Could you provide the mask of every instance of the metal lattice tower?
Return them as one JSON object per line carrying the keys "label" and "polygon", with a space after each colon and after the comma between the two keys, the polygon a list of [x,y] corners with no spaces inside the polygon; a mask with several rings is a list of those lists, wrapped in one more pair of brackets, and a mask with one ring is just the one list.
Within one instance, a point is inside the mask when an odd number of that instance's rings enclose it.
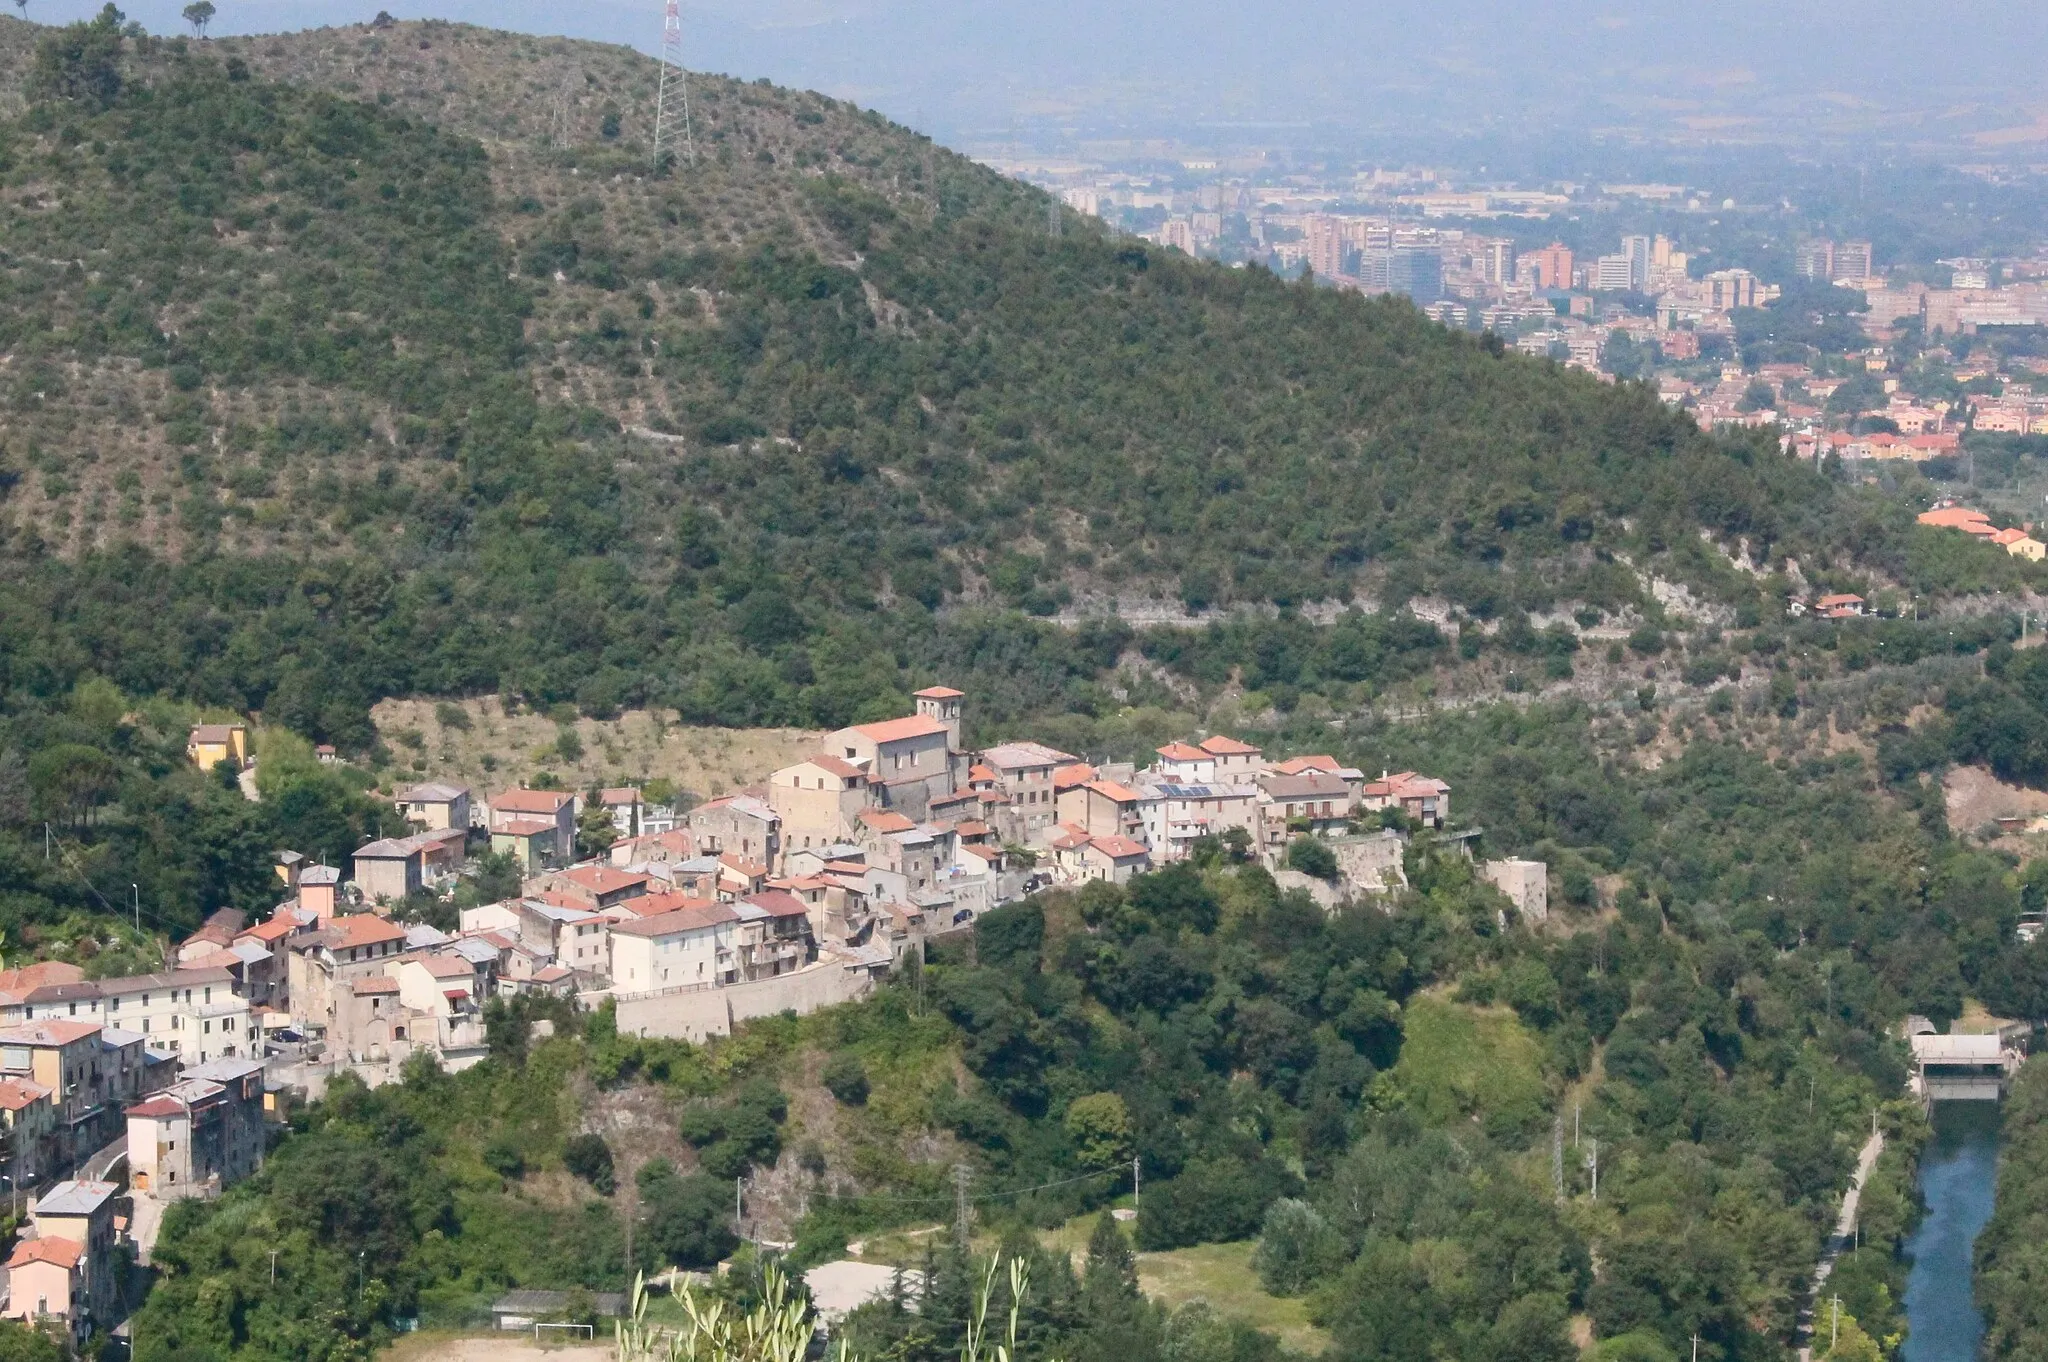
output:
{"label": "metal lattice tower", "polygon": [[683,63],[682,30],[678,0],[666,0],[657,101],[652,150],[655,166],[658,172],[667,160],[679,155],[693,165],[695,160],[687,87],[687,78]]}

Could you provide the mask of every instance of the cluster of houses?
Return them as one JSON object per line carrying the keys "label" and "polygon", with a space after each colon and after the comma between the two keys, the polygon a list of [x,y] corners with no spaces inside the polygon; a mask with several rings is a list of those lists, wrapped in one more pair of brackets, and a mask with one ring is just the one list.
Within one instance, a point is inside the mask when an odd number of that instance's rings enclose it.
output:
{"label": "cluster of houses", "polygon": [[1945,500],[1917,517],[1918,523],[1937,528],[1955,530],[2005,550],[2013,556],[2037,562],[2048,556],[2048,545],[2032,536],[2033,525],[2029,522],[2019,527],[2001,528],[1993,525],[1985,513]]}
{"label": "cluster of houses", "polygon": [[[1449,824],[1449,786],[1415,772],[1368,774],[1325,755],[1270,761],[1259,747],[1222,735],[1162,746],[1151,764],[1091,764],[1036,742],[966,748],[961,691],[935,686],[916,694],[914,714],[829,733],[817,753],[771,774],[763,785],[677,811],[649,805],[631,788],[598,792],[618,835],[604,856],[577,861],[576,832],[586,799],[572,792],[509,789],[476,804],[465,787],[435,782],[400,790],[394,802],[414,832],[359,847],[346,872],[285,851],[277,859],[282,902],[260,923],[230,909],[212,914],[160,973],[89,981],[76,966],[51,961],[0,973],[0,1181],[31,1210],[8,1266],[4,1316],[65,1323],[79,1339],[120,1307],[116,1246],[130,1238],[144,1254],[163,1205],[180,1197],[213,1195],[261,1166],[266,1130],[287,1090],[317,1091],[343,1067],[382,1082],[422,1051],[457,1069],[486,1055],[484,1011],[491,998],[531,993],[615,1001],[622,1030],[702,1038],[745,1018],[855,998],[926,938],[1052,883],[1116,882],[1189,855],[1203,838],[1220,839],[1280,872],[1295,837],[1324,838],[1348,893],[1401,886],[1405,829]],[[513,858],[525,879],[515,898],[462,910],[453,932],[390,915],[410,894],[445,887],[483,845]],[[1526,917],[1544,916],[1547,881],[1541,864],[1506,860],[1483,869]],[[188,748],[195,764],[248,766],[248,734],[240,724],[195,728]]]}
{"label": "cluster of houses", "polygon": [[[163,1204],[182,1197],[214,1195],[261,1166],[267,1121],[278,1114],[242,973],[218,964],[176,967],[157,974],[89,981],[75,964],[44,962],[0,973],[0,1172],[11,1206],[27,1202],[29,1214],[9,1260],[0,1317],[61,1324],[77,1340],[119,1318],[123,1308],[115,1249],[131,1230],[131,1216],[115,1214],[119,1186],[104,1176],[125,1160],[134,1219],[159,1220]],[[186,943],[195,957],[220,955],[208,941]]]}

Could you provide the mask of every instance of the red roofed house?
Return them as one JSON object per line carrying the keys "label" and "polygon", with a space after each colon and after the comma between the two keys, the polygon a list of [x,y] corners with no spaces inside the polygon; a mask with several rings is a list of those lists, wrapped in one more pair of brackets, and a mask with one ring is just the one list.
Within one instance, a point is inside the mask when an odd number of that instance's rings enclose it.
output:
{"label": "red roofed house", "polygon": [[737,953],[740,913],[730,904],[704,903],[651,917],[613,925],[609,933],[609,971],[615,991],[623,995],[691,986],[715,986],[739,981],[740,961]]}
{"label": "red roofed house", "polygon": [[824,752],[772,773],[769,784],[769,801],[781,820],[784,852],[835,845],[851,838],[857,817],[876,802],[864,769],[839,756]]}
{"label": "red roofed house", "polygon": [[1292,776],[1314,771],[1334,774],[1342,768],[1334,757],[1324,754],[1296,756],[1274,765],[1270,769],[1275,774]]}
{"label": "red roofed house", "polygon": [[1084,878],[1119,884],[1123,884],[1149,867],[1149,857],[1145,845],[1133,839],[1121,836],[1091,837],[1080,849],[1080,857]]}
{"label": "red roofed house", "polygon": [[2031,536],[2025,529],[2009,528],[2000,531],[1992,537],[1990,542],[2005,549],[2012,556],[2024,558],[2030,561],[2040,561],[2048,551],[2048,546]]}
{"label": "red roofed house", "polygon": [[493,794],[487,805],[487,821],[494,852],[515,854],[523,863],[533,866],[566,864],[574,858],[576,797],[570,792],[515,789]]}
{"label": "red roofed house", "polygon": [[610,864],[621,867],[660,865],[693,859],[698,855],[695,836],[686,828],[644,834],[640,837],[614,842],[608,853]]}
{"label": "red roofed house", "polygon": [[1058,822],[1080,827],[1092,836],[1118,836],[1139,839],[1144,837],[1145,807],[1148,802],[1156,802],[1159,796],[1137,790],[1114,781],[1096,779],[1058,793],[1056,807]]}
{"label": "red roofed house", "polygon": [[121,1083],[119,1075],[105,1071],[101,1028],[98,1023],[51,1019],[0,1029],[0,1073],[18,1082],[27,1081],[47,1091],[55,1114],[49,1141],[36,1157],[40,1167],[47,1169],[58,1163],[85,1157],[99,1147],[97,1119],[110,1095],[122,1101],[134,1095],[140,1082]]}
{"label": "red roofed house", "polygon": [[915,696],[916,713],[902,718],[847,727],[827,736],[824,751],[860,769],[877,792],[881,803],[900,809],[915,819],[927,816],[930,800],[955,792],[954,753],[961,748],[962,698],[959,692],[943,687],[931,687]]}
{"label": "red roofed house", "polygon": [[248,1071],[229,1083],[191,1076],[126,1109],[132,1190],[165,1201],[194,1195],[213,1196],[258,1171],[264,1151],[262,1062],[241,1061]]}
{"label": "red roofed house", "polygon": [[586,864],[547,874],[540,881],[540,889],[560,895],[565,903],[595,911],[602,911],[622,901],[638,897],[648,891],[652,877],[644,873],[619,869],[608,865]]}
{"label": "red roofed house", "polygon": [[[110,1181],[67,1180],[44,1188],[31,1207],[30,1215],[37,1241],[51,1246],[43,1252],[50,1258],[74,1267],[83,1274],[85,1300],[72,1293],[70,1321],[76,1329],[84,1317],[106,1324],[117,1304],[114,1250],[114,1198],[120,1189]],[[14,1279],[14,1270],[10,1267],[10,1287]]]}
{"label": "red roofed house", "polygon": [[1959,529],[1967,533],[1988,535],[1995,532],[1989,523],[1988,517],[1983,512],[1951,504],[1938,506],[1917,516],[1917,523],[1931,527]]}
{"label": "red roofed house", "polygon": [[[458,955],[421,953],[401,957],[392,969],[391,976],[398,981],[400,1002],[415,1012],[441,1017],[472,1016],[480,1007],[484,988],[478,967]],[[413,1036],[414,1041],[425,1041],[427,1036]]]}
{"label": "red roofed house", "polygon": [[313,1039],[323,1038],[336,1023],[340,999],[354,981],[388,973],[394,958],[405,950],[405,929],[374,913],[358,913],[335,918],[319,931],[290,941],[287,968],[290,1011],[299,1028]]}
{"label": "red roofed house", "polygon": [[1390,775],[1384,774],[1379,780],[1367,783],[1361,794],[1360,807],[1368,812],[1397,807],[1410,818],[1432,828],[1442,828],[1448,819],[1449,805],[1449,788],[1446,782],[1409,771]]}
{"label": "red roofed house", "polygon": [[72,1240],[52,1237],[20,1240],[6,1264],[8,1294],[3,1316],[33,1325],[39,1319],[62,1320],[71,1334],[74,1348],[82,1343],[91,1330],[92,1313],[84,1245]]}
{"label": "red roofed house", "polygon": [[739,952],[741,977],[748,980],[767,978],[796,971],[816,957],[809,907],[788,891],[769,889],[742,899],[733,906],[740,920]]}
{"label": "red roofed house", "polygon": [[1246,783],[1266,769],[1262,749],[1228,736],[1218,734],[1203,740],[1198,746],[1216,759],[1215,779],[1222,783]]}
{"label": "red roofed house", "polygon": [[10,1187],[18,1188],[30,1185],[39,1177],[44,1167],[44,1159],[56,1129],[56,1109],[53,1090],[24,1077],[0,1078],[0,1162],[4,1164]]}
{"label": "red roofed house", "polygon": [[1839,593],[1820,597],[1815,606],[1816,611],[1822,618],[1839,619],[1859,617],[1864,614],[1865,602],[1863,598],[1855,594]]}
{"label": "red roofed house", "polygon": [[1156,749],[1159,758],[1155,768],[1161,778],[1171,783],[1192,785],[1209,783],[1217,777],[1217,764],[1215,756],[1201,747],[1177,741]]}

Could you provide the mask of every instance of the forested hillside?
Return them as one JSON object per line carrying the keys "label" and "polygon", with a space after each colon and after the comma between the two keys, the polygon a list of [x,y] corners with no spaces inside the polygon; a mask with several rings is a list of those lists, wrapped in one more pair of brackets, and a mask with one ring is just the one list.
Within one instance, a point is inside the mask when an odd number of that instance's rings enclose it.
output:
{"label": "forested hillside", "polygon": [[599,712],[651,702],[719,723],[833,724],[895,709],[913,677],[986,680],[1004,719],[1092,706],[1129,633],[1049,631],[1028,616],[1131,599],[1174,605],[1378,606],[1332,679],[1379,690],[1448,657],[1442,637],[1384,614],[1420,591],[1443,594],[1484,630],[1546,608],[1592,620],[1661,621],[1651,575],[1689,582],[1703,606],[1761,618],[1782,610],[1786,582],[1737,570],[1796,555],[1818,581],[1938,590],[2018,585],[2029,568],[1912,527],[1904,505],[1844,489],[1756,444],[1707,438],[1640,388],[1609,386],[1435,327],[1404,306],[1219,269],[1125,240],[870,114],[819,96],[701,77],[694,86],[698,157],[654,171],[641,141],[649,63],[617,50],[426,23],[202,44],[137,35],[106,18],[38,50],[33,26],[0,20],[0,59],[23,108],[0,129],[0,342],[6,349],[0,500],[14,657],[277,717],[312,736],[365,745],[367,705],[388,693],[502,693]]}

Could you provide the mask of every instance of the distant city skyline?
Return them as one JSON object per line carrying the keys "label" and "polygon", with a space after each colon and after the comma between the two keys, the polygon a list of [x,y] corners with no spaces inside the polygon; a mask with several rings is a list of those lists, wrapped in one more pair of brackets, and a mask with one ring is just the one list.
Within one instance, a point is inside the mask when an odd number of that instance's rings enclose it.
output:
{"label": "distant city skyline", "polygon": [[[1256,9],[1219,0],[1049,0],[1029,6],[998,0],[697,0],[684,6],[692,67],[827,91],[954,140],[1063,129],[1096,136],[1261,133],[1314,128],[1326,133],[1645,136],[1676,140],[1872,141],[2013,157],[2048,144],[2048,106],[2034,77],[2048,57],[2048,8],[1965,0],[1934,7],[1912,0],[1728,0],[1713,6],[1657,0],[1625,7],[1608,0],[1560,0],[1508,8],[1493,0],[1394,0],[1371,6],[1322,0]],[[548,7],[531,0],[382,0],[397,18],[431,17],[626,44],[650,53],[659,40],[660,5],[604,0]],[[378,12],[378,0],[222,0],[212,32],[228,34],[364,22]],[[155,32],[180,32],[182,0],[137,0],[123,9]],[[29,0],[31,19],[58,23],[97,11],[91,0]]]}

